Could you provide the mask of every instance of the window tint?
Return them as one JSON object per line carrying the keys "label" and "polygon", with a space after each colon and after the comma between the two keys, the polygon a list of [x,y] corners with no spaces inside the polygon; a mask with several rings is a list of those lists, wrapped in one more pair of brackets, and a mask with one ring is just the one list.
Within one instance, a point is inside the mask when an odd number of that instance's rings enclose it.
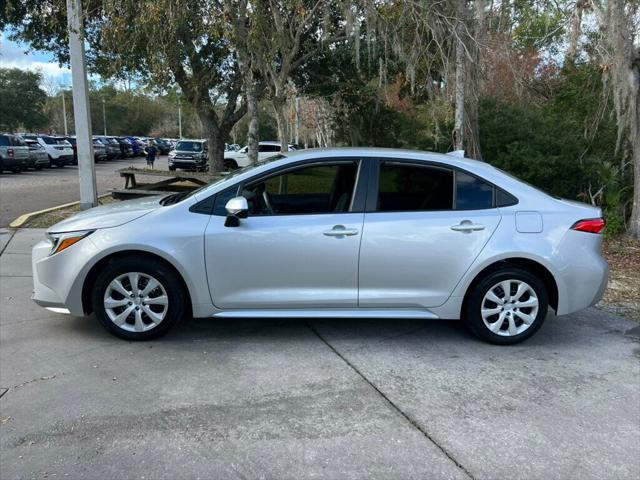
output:
{"label": "window tint", "polygon": [[227,212],[225,207],[227,202],[232,198],[234,198],[237,194],[238,187],[237,185],[233,187],[216,194],[215,203],[214,202],[213,213],[215,215],[226,216]]}
{"label": "window tint", "polygon": [[355,185],[357,170],[356,162],[344,164],[301,167],[295,170],[271,177],[246,187],[242,194],[248,199],[250,215],[299,214],[312,214],[348,212]]}
{"label": "window tint", "polygon": [[509,193],[504,191],[497,188],[496,191],[496,207],[503,207],[515,205],[518,203],[518,199]]}
{"label": "window tint", "polygon": [[181,141],[176,144],[175,150],[183,151],[198,152],[202,151],[202,146],[204,145],[200,142],[186,141]]}
{"label": "window tint", "polygon": [[10,144],[9,137],[5,135],[0,135],[0,146],[9,146]]}
{"label": "window tint", "polygon": [[259,145],[259,152],[280,152],[280,147],[277,145]]}
{"label": "window tint", "polygon": [[388,163],[380,166],[378,203],[377,211],[414,211],[437,210],[449,210],[453,208],[453,171],[443,168],[405,164],[396,164]]}
{"label": "window tint", "polygon": [[464,172],[456,171],[456,210],[463,210],[488,209],[493,208],[493,186],[490,184]]}
{"label": "window tint", "polygon": [[54,145],[58,144],[58,142],[56,138],[45,136],[41,136],[43,137],[39,137],[43,140],[43,142],[49,145]]}

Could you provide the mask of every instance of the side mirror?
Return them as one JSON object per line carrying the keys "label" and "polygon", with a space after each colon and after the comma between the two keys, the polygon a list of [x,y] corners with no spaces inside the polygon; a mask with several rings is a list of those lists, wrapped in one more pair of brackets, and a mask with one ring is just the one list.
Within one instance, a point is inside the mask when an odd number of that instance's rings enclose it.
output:
{"label": "side mirror", "polygon": [[225,226],[230,227],[235,227],[239,226],[239,219],[243,218],[247,218],[249,209],[247,200],[244,196],[239,196],[230,199],[227,203],[225,207],[228,215],[225,222]]}

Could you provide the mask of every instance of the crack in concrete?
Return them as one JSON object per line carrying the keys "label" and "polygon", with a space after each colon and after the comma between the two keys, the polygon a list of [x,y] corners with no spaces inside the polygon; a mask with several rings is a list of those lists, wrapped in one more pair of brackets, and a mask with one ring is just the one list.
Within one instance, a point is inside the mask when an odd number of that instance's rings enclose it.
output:
{"label": "crack in concrete", "polygon": [[40,377],[9,387],[8,390],[17,389],[25,386],[31,384],[38,382],[43,381],[51,380],[56,378],[60,375],[60,376],[65,374],[64,373],[60,373],[60,374],[52,374],[54,375]]}
{"label": "crack in concrete", "polygon": [[434,445],[466,475],[472,480],[476,480],[470,471],[466,468],[445,448],[438,443],[418,422],[418,421],[405,412],[397,405],[354,365],[320,334],[313,325],[307,323],[308,328],[332,351],[373,389],[377,393],[383,398],[388,405],[405,419],[411,426],[417,430],[428,440]]}
{"label": "crack in concrete", "polygon": [[7,388],[0,388],[0,398],[1,398],[7,393],[9,389]]}
{"label": "crack in concrete", "polygon": [[7,241],[5,245],[0,251],[0,256],[2,255],[11,242],[17,230],[9,230],[10,239]]}

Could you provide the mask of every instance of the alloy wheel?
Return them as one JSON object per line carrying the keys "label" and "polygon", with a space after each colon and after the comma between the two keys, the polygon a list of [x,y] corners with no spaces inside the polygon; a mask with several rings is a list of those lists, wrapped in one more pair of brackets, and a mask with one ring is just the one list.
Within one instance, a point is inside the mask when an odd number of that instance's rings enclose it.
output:
{"label": "alloy wheel", "polygon": [[121,329],[131,332],[144,332],[155,328],[165,319],[169,305],[168,297],[165,288],[157,279],[145,273],[137,272],[129,272],[118,276],[109,283],[104,294],[104,308],[110,320]]}
{"label": "alloy wheel", "polygon": [[527,283],[521,280],[511,279],[499,282],[489,289],[485,295],[481,304],[481,316],[486,327],[492,332],[501,336],[513,336],[518,335],[529,329],[536,319],[539,307],[539,300],[534,289]]}

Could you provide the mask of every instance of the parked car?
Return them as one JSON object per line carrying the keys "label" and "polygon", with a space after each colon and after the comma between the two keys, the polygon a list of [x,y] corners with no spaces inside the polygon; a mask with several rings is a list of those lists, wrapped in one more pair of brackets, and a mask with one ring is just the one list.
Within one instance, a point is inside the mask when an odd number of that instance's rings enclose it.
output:
{"label": "parked car", "polygon": [[45,150],[49,159],[49,166],[51,167],[56,166],[60,168],[73,162],[73,148],[71,144],[65,140],[48,135],[40,134],[26,134],[22,136],[26,140],[36,140]]}
{"label": "parked car", "polygon": [[32,160],[33,166],[36,170],[40,170],[45,167],[49,165],[49,158],[47,153],[41,145],[35,140],[24,140],[29,149],[29,155]]}
{"label": "parked car", "polygon": [[125,137],[114,137],[118,142],[120,146],[122,158],[130,158],[134,156],[134,152],[133,147],[130,141]]}
{"label": "parked car", "polygon": [[484,340],[498,344],[514,344],[531,336],[542,326],[549,306],[560,316],[592,306],[601,298],[607,282],[608,267],[600,252],[605,221],[599,208],[550,196],[485,163],[443,154],[386,149],[358,148],[311,150],[283,154],[227,176],[199,190],[93,208],[54,225],[32,251],[34,299],[38,304],[78,316],[93,313],[111,333],[128,340],[144,340],[164,334],[189,312],[195,317],[330,318],[347,317],[429,319],[462,319],[472,332]]}
{"label": "parked car", "polygon": [[30,162],[29,148],[19,136],[11,134],[0,134],[0,172],[7,170],[18,173],[27,168]]}
{"label": "parked car", "polygon": [[178,168],[186,170],[190,170],[207,171],[209,166],[208,163],[208,149],[206,140],[198,139],[184,139],[177,142],[175,150],[169,151],[168,162],[169,171],[174,171]]}
{"label": "parked car", "polygon": [[137,157],[146,155],[145,154],[144,149],[146,146],[139,138],[135,137],[126,137],[131,143],[133,151],[133,155]]}
{"label": "parked car", "polygon": [[151,140],[155,142],[155,143],[160,155],[167,155],[171,150],[172,149],[170,143],[165,140],[161,138],[156,138]]}
{"label": "parked car", "polygon": [[106,151],[108,160],[113,160],[119,158],[121,154],[120,144],[116,141],[111,141],[109,137],[101,136],[94,136],[94,139],[101,143],[101,144],[105,146]]}
{"label": "parked car", "polygon": [[[238,150],[225,150],[224,157],[224,166],[230,170],[234,170],[240,167],[248,166],[250,163],[248,156],[248,145]],[[281,146],[279,142],[267,141],[260,141],[258,149],[258,161],[263,160],[281,152]],[[295,149],[293,145],[289,143],[289,150],[293,151]]]}
{"label": "parked car", "polygon": [[103,143],[96,139],[93,139],[94,162],[106,161],[108,159],[107,148]]}
{"label": "parked car", "polygon": [[75,137],[71,136],[66,136],[68,137],[58,137],[65,140],[70,144],[71,144],[73,151],[73,159],[72,164],[76,165],[78,164],[77,149],[77,141]]}

